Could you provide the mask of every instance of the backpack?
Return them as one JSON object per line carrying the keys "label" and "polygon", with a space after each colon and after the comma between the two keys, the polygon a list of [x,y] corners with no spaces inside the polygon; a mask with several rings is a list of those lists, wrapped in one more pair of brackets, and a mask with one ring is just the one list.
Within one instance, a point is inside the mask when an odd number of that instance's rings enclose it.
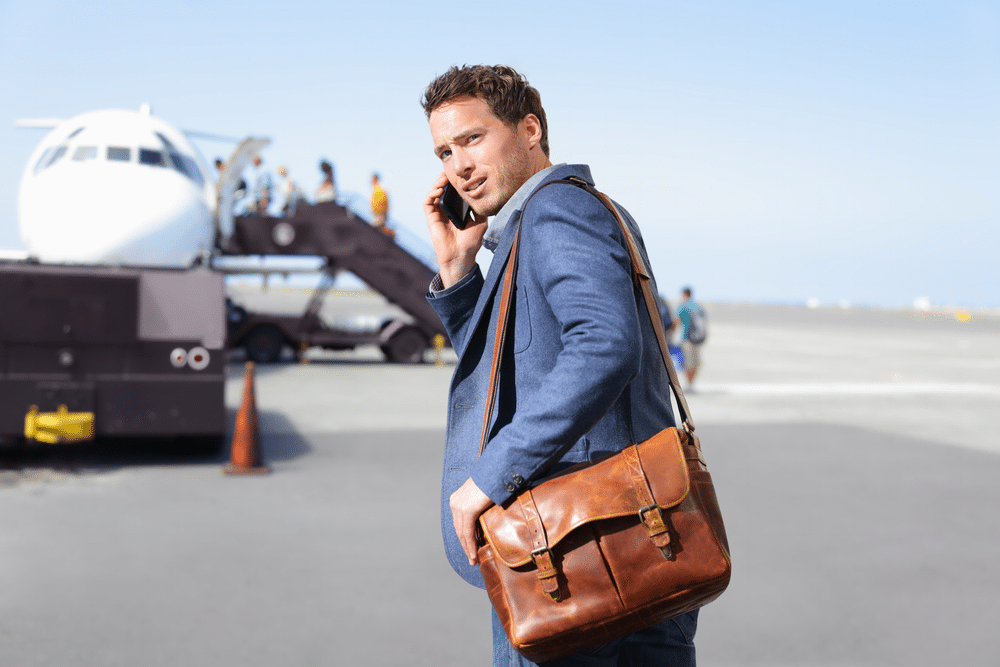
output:
{"label": "backpack", "polygon": [[707,316],[704,310],[699,305],[696,309],[692,309],[689,314],[690,322],[688,333],[688,340],[694,344],[701,344],[707,339]]}

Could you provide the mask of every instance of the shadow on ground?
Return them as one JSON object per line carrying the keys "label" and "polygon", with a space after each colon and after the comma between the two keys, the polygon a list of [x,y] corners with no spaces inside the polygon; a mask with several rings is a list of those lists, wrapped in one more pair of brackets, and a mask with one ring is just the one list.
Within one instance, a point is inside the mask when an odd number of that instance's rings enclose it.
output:
{"label": "shadow on ground", "polygon": [[[99,438],[88,442],[54,445],[27,442],[22,439],[0,443],[0,488],[14,486],[26,481],[45,481],[67,475],[100,474],[131,467],[168,466],[224,466],[231,456],[233,429],[237,413],[236,409],[228,409],[226,421],[227,427],[224,437]],[[274,411],[258,411],[259,422],[266,425],[268,431],[274,430],[260,446],[263,462],[294,460],[313,451],[306,438],[298,433],[283,413]]]}

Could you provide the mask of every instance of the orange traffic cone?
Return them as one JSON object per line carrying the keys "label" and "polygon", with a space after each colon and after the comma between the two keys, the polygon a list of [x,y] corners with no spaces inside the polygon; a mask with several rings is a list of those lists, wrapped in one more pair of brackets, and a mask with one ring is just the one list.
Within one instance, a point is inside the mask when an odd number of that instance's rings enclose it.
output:
{"label": "orange traffic cone", "polygon": [[225,474],[231,475],[248,474],[269,474],[270,470],[261,464],[261,460],[259,444],[259,431],[254,386],[254,362],[247,362],[246,366],[244,392],[235,423],[231,451],[231,462],[224,470]]}

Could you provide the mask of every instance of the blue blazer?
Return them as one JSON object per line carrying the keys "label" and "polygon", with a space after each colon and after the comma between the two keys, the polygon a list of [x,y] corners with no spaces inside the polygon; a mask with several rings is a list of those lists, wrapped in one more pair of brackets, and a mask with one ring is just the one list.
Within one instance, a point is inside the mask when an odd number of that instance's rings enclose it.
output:
{"label": "blue blazer", "polygon": [[[648,438],[674,423],[666,372],[641,292],[634,286],[625,238],[613,216],[596,197],[571,184],[554,184],[540,190],[506,224],[488,274],[484,278],[478,266],[457,285],[428,298],[445,325],[459,358],[450,389],[441,499],[441,522],[447,556],[454,569],[470,584],[485,587],[477,566],[470,566],[454,531],[449,501],[451,494],[469,478],[497,504],[506,504],[522,490],[575,463],[596,459]],[[501,371],[498,402],[484,453],[477,459],[487,393],[503,271],[520,217],[522,222],[515,297]],[[593,184],[588,166],[566,165],[554,169],[541,183],[574,175]],[[619,207],[639,246],[648,267],[649,263],[635,220]]]}

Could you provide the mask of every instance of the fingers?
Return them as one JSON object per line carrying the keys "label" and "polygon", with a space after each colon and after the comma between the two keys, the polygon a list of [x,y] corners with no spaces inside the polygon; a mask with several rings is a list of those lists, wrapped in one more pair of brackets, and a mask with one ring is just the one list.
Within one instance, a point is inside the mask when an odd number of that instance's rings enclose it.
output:
{"label": "fingers", "polygon": [[462,505],[456,503],[453,496],[452,504],[453,524],[463,550],[467,556],[470,566],[475,565],[478,561],[477,554],[478,550],[475,537],[475,528],[478,515],[466,510]]}
{"label": "fingers", "polygon": [[438,205],[439,200],[443,194],[444,188],[448,181],[446,174],[443,171],[434,182],[424,201],[424,208],[429,224],[433,221],[442,224],[447,223],[447,218],[440,209]]}
{"label": "fingers", "polygon": [[470,477],[450,498],[454,528],[470,565],[476,565],[478,561],[478,546],[475,534],[478,517],[494,503],[478,487]]}
{"label": "fingers", "polygon": [[[440,208],[439,201],[443,195],[445,186],[449,181],[446,175],[443,171],[433,183],[423,203],[429,232],[439,266],[439,274],[445,288],[454,284],[464,276],[475,266],[476,255],[482,244],[482,240],[486,230],[486,224],[471,225],[462,230],[457,229]],[[485,218],[476,217],[478,221],[484,222]]]}
{"label": "fingers", "polygon": [[464,515],[453,515],[456,533],[469,562],[470,566],[476,565],[478,561],[477,546],[475,543],[475,519],[470,519]]}

